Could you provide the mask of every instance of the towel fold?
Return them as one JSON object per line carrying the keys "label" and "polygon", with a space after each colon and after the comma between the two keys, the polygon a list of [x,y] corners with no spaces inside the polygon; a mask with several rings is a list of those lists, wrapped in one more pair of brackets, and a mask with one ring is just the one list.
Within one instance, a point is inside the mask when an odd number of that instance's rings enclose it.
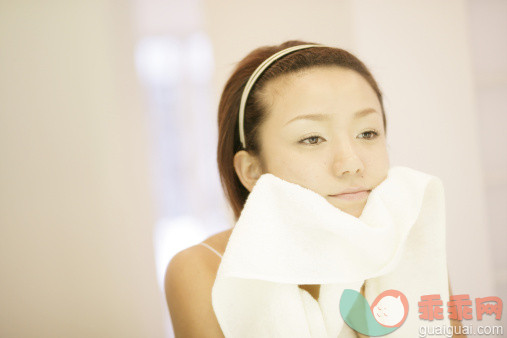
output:
{"label": "towel fold", "polygon": [[[408,314],[401,327],[386,336],[393,337],[413,337],[418,335],[420,326],[435,326],[450,325],[446,312],[442,320],[426,321],[419,318],[418,304],[422,295],[439,294],[444,302],[449,298],[445,243],[445,209],[443,185],[438,178],[410,168],[397,166],[390,168],[386,179],[371,191],[363,211],[359,218],[350,215],[332,205],[323,197],[312,191],[269,174],[262,175],[252,190],[228,241],[212,290],[212,306],[225,337],[281,337],[300,338],[355,337],[355,332],[344,321],[340,312],[340,299],[345,288],[358,291],[365,282],[365,297],[370,305],[381,292],[391,289],[401,291],[407,298],[409,306]],[[305,290],[298,288],[299,284],[321,284],[318,302]]]}

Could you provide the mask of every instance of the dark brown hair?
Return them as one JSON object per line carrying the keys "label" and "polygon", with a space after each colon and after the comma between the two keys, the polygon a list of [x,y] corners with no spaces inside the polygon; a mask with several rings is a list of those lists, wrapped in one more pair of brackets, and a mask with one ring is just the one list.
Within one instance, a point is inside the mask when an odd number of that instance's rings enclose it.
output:
{"label": "dark brown hair", "polygon": [[[243,90],[250,76],[261,63],[272,55],[288,47],[305,44],[315,44],[311,42],[292,40],[273,46],[265,46],[255,49],[239,62],[225,85],[218,107],[218,138],[217,159],[221,182],[226,196],[233,210],[235,219],[238,219],[249,192],[242,184],[237,175],[233,163],[234,156],[242,147],[239,139],[238,116],[240,102]],[[267,114],[258,94],[269,80],[288,74],[300,72],[316,66],[337,66],[353,70],[365,78],[377,95],[382,108],[384,130],[386,130],[386,123],[382,95],[375,80],[365,65],[356,57],[343,49],[328,47],[321,47],[299,50],[282,57],[269,66],[259,78],[251,90],[245,107],[244,124],[244,129],[247,151],[254,155],[258,155],[260,151],[258,130]]]}

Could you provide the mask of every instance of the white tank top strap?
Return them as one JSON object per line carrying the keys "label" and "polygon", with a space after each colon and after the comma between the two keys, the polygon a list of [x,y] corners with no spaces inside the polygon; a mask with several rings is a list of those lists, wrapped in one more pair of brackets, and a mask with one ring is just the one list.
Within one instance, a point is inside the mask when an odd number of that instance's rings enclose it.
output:
{"label": "white tank top strap", "polygon": [[221,258],[222,258],[222,255],[217,251],[206,243],[203,242],[199,243],[199,244],[204,246],[208,248],[215,253]]}

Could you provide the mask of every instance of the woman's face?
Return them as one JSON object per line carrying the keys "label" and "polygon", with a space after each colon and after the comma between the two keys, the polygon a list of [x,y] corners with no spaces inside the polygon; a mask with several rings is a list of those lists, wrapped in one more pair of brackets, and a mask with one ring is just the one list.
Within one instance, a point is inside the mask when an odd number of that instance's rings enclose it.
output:
{"label": "woman's face", "polygon": [[[389,162],[380,103],[375,92],[364,78],[354,71],[336,66],[314,67],[299,74],[292,74],[269,81],[259,95],[267,110],[267,117],[260,129],[260,160],[263,170],[285,180],[315,191],[336,207],[347,213],[356,217],[360,216],[366,203],[369,192],[386,178],[389,167]],[[337,196],[353,189],[365,190],[367,192]]]}

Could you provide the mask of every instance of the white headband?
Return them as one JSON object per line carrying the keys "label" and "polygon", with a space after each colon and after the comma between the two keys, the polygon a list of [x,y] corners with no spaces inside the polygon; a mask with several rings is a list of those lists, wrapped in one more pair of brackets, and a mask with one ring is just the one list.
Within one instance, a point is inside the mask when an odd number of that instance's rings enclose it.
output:
{"label": "white headband", "polygon": [[276,60],[294,51],[314,47],[329,47],[324,45],[310,44],[304,45],[299,45],[287,48],[278,52],[274,54],[263,62],[257,68],[252,74],[247,82],[242,95],[240,105],[238,122],[239,128],[239,135],[240,139],[243,149],[246,149],[246,145],[244,131],[244,111],[247,100],[251,89],[257,80],[264,71]]}

